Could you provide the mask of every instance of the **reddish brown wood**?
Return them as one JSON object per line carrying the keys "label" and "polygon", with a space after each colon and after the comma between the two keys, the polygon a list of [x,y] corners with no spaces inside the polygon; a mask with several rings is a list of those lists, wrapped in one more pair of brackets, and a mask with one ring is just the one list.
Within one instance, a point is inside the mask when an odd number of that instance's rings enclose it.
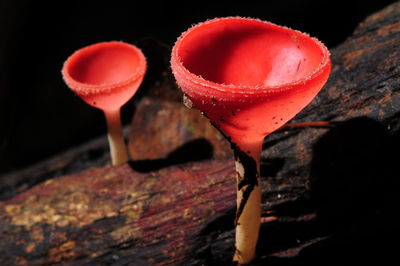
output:
{"label": "reddish brown wood", "polygon": [[[189,109],[182,104],[182,100],[179,102],[169,101],[147,97],[138,104],[138,109],[133,119],[129,139],[129,151],[130,155],[133,160],[144,160],[166,158],[175,152],[179,148],[186,148],[181,152],[182,160],[187,160],[196,156],[206,158],[225,158],[233,156],[230,145],[218,131],[210,123],[207,119],[202,116],[198,110],[193,109]],[[178,90],[174,86],[166,89]]]}
{"label": "reddish brown wood", "polygon": [[176,263],[185,259],[198,244],[193,237],[200,234],[205,227],[205,221],[219,216],[234,208],[236,195],[233,160],[221,161],[216,160],[182,166],[176,166],[144,174],[136,172],[127,164],[116,168],[108,167],[89,170],[79,174],[52,179],[0,204],[1,239],[0,244],[1,264],[16,265],[28,263],[38,265],[63,262],[76,264],[89,263],[98,263],[118,258],[152,264],[171,262]]}

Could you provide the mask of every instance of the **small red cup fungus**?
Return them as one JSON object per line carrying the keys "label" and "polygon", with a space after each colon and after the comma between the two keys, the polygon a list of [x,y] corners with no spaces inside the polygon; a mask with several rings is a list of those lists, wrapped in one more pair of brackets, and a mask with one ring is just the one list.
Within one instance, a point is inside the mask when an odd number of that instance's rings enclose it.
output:
{"label": "small red cup fungus", "polygon": [[120,114],[120,109],[136,92],[142,81],[146,71],[146,60],[141,50],[133,45],[117,41],[97,43],[80,49],[71,55],[66,61],[62,69],[62,76],[69,88],[90,105],[96,107],[104,112],[108,129],[108,136],[112,161],[112,165],[118,165],[126,162],[128,157],[123,135]]}
{"label": "small red cup fungus", "polygon": [[254,259],[260,224],[261,209],[260,156],[264,138],[292,118],[306,106],[317,94],[326,82],[330,72],[331,63],[328,49],[318,40],[298,31],[255,19],[235,17],[227,17],[210,20],[194,26],[185,32],[179,37],[172,50],[171,65],[175,78],[186,96],[232,143],[236,161],[235,166],[238,175],[236,225],[236,239],[234,260],[241,264],[247,263]]}

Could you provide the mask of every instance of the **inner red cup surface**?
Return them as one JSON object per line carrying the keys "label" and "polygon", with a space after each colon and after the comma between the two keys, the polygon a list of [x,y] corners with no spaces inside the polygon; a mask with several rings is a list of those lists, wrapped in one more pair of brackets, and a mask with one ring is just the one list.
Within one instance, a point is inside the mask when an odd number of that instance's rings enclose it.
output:
{"label": "inner red cup surface", "polygon": [[318,67],[324,56],[318,44],[312,39],[305,35],[270,24],[262,23],[255,21],[231,20],[205,25],[192,32],[180,43],[179,54],[184,67],[194,74],[214,83],[238,86],[257,86],[261,87],[274,86],[297,81],[312,73]]}
{"label": "inner red cup surface", "polygon": [[330,71],[330,64],[329,53],[325,46],[317,40],[297,31],[259,20],[234,17],[211,20],[197,25],[182,34],[173,48],[171,62],[172,68],[179,85],[192,102],[226,133],[238,142],[249,141],[253,139],[261,139],[287,122],[311,101],[326,82]]}
{"label": "inner red cup surface", "polygon": [[121,42],[114,41],[112,42],[104,42],[85,47],[77,51],[66,60],[63,69],[63,76],[69,87],[88,103],[93,106],[103,109],[115,109],[120,107],[128,101],[136,92],[144,76],[146,68],[146,61],[144,56],[138,48],[132,45]]}

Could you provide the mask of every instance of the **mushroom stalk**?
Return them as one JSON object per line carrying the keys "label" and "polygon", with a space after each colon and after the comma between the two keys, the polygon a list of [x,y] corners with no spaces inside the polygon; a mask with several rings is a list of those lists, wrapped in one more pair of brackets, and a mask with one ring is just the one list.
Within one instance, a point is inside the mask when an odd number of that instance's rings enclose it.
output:
{"label": "mushroom stalk", "polygon": [[264,137],[281,127],[305,107],[316,95],[326,82],[330,72],[330,64],[329,52],[323,44],[305,34],[267,22],[254,19],[235,17],[214,19],[195,25],[180,36],[175,44],[171,56],[171,66],[177,82],[187,97],[232,143],[236,161],[237,183],[236,239],[234,260],[241,264],[249,263],[254,257],[260,225],[261,203],[260,156]]}
{"label": "mushroom stalk", "polygon": [[104,112],[108,130],[108,137],[112,161],[112,165],[118,165],[127,162],[128,158],[127,151],[122,130],[120,114],[120,109],[137,91],[142,81],[146,71],[146,60],[140,49],[135,46],[122,42],[112,41],[97,43],[80,49],[73,53],[66,61],[63,66],[62,71],[63,78],[69,88],[90,105],[103,111]]}
{"label": "mushroom stalk", "polygon": [[120,115],[120,108],[115,110],[104,110],[105,118],[107,123],[108,135],[108,139],[112,161],[112,165],[116,166],[127,162],[128,158],[127,151],[123,134],[122,125]]}
{"label": "mushroom stalk", "polygon": [[262,142],[254,145],[243,145],[234,148],[236,174],[237,176],[237,208],[235,221],[236,237],[235,252],[233,260],[238,262],[240,264],[245,264],[250,262],[254,258],[260,225],[261,213],[261,193],[260,170],[260,157],[262,145]]}

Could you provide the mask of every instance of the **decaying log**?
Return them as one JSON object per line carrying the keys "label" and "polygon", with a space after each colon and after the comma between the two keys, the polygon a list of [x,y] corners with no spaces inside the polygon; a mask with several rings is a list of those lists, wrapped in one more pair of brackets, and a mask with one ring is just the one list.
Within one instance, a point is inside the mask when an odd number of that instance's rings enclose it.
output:
{"label": "decaying log", "polygon": [[[343,265],[350,263],[377,262],[384,263],[393,259],[397,246],[398,231],[395,216],[397,205],[396,189],[399,184],[398,156],[400,132],[400,1],[367,18],[345,42],[331,51],[333,67],[331,76],[326,86],[312,103],[292,121],[298,126],[285,127],[266,138],[262,155],[263,217],[255,265],[302,265],[315,263],[319,265]],[[181,145],[188,143],[175,141],[163,146],[165,140],[159,139],[161,147],[156,154],[147,154],[119,167],[97,167],[78,173],[50,179],[0,203],[0,265],[50,264],[81,265],[165,265],[230,265],[234,241],[235,184],[233,159],[211,159],[183,164]],[[216,138],[213,134],[207,135],[203,124],[195,124],[205,130],[200,134],[175,134],[189,142],[199,141],[200,145],[217,145],[210,138]],[[140,121],[145,125],[146,119],[159,119],[165,108],[177,108],[174,104],[160,103],[157,112],[151,113],[138,110],[133,127]],[[149,141],[154,146],[160,135],[134,130],[137,139]],[[180,122],[190,116],[177,109],[170,113]],[[143,97],[140,107],[147,108],[148,104],[156,101],[154,97]],[[170,128],[169,136],[174,137],[173,131],[183,129],[177,126]],[[325,121],[322,123],[303,123],[310,121]],[[132,155],[136,144],[130,146]]]}
{"label": "decaying log", "polygon": [[70,262],[75,265],[88,263],[99,264],[110,262],[135,262],[139,264],[183,261],[188,252],[199,245],[196,238],[190,239],[190,234],[199,235],[206,227],[205,220],[211,217],[217,217],[234,207],[235,197],[233,161],[208,161],[189,165],[169,167],[158,172],[140,173],[133,170],[129,164],[116,168],[109,167],[90,170],[80,174],[52,179],[21,194],[3,204],[1,212],[2,229],[1,246],[1,256],[2,264],[48,264],[62,262]]}

